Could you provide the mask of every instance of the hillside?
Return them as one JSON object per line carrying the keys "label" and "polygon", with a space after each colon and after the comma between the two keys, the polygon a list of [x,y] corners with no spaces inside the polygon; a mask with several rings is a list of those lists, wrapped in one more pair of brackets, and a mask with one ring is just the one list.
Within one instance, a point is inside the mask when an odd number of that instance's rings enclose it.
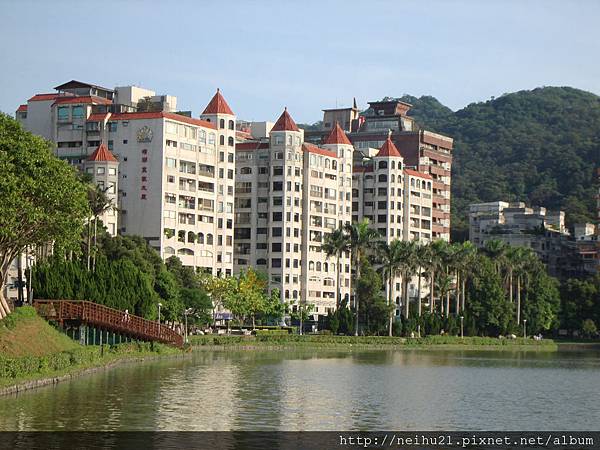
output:
{"label": "hillside", "polygon": [[10,357],[31,356],[41,356],[73,349],[79,347],[79,344],[54,328],[47,322],[36,314],[34,309],[30,307],[25,307],[21,308],[17,308],[12,314],[0,321],[0,356]]}
{"label": "hillside", "polygon": [[567,87],[547,87],[507,94],[485,102],[471,104],[455,113],[431,96],[417,98],[406,95],[400,98],[414,105],[409,114],[427,128],[453,137],[455,141],[452,188],[453,238],[465,239],[467,231],[467,212],[469,203],[495,200],[524,201],[528,204],[566,210],[568,224],[583,221],[593,221],[595,216],[595,168],[600,166],[600,97],[591,93]]}

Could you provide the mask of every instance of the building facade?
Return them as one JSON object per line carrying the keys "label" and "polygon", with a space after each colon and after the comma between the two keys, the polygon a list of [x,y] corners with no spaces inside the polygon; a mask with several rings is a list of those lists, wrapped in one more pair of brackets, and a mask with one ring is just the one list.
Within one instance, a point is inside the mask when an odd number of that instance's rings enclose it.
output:
{"label": "building facade", "polygon": [[304,142],[303,131],[297,127],[286,109],[270,130],[260,125],[252,130],[252,138],[236,144],[235,256],[234,267],[237,272],[251,266],[268,273],[271,288],[278,288],[284,301],[290,302],[295,309],[302,303],[315,305],[315,315],[323,315],[336,307],[336,299],[339,285],[342,298],[350,298],[350,254],[343,254],[337,267],[337,257],[327,257],[320,248],[327,234],[351,221],[352,145],[341,130],[334,129],[321,147]]}
{"label": "building facade", "polygon": [[369,102],[369,108],[359,114],[355,101],[353,108],[345,108],[324,110],[323,123],[323,130],[307,133],[307,140],[316,144],[325,137],[334,118],[343,118],[346,132],[355,149],[355,164],[360,165],[364,159],[372,157],[374,149],[379,149],[389,137],[402,155],[406,168],[430,175],[432,186],[432,212],[431,235],[433,239],[450,240],[450,204],[451,174],[453,139],[421,128],[415,122],[408,114],[412,105],[398,100],[383,100],[385,101]]}
{"label": "building facade", "polygon": [[478,247],[483,249],[487,242],[493,240],[500,240],[512,246],[528,247],[532,249],[546,266],[550,275],[564,279],[597,273],[600,268],[596,230],[594,224],[575,224],[573,235],[565,227],[565,215],[563,211],[551,212],[542,207],[528,207],[522,202],[511,203],[498,201],[470,205],[469,214],[469,240]]}
{"label": "building facade", "polygon": [[17,109],[16,116],[26,129],[55,143],[57,155],[82,170],[89,171],[97,184],[116,200],[119,214],[117,218],[102,217],[110,233],[142,235],[165,259],[176,254],[184,264],[216,274],[231,274],[233,270],[234,187],[236,117],[218,90],[199,118],[192,118],[189,112],[176,113],[177,98],[167,95],[157,95],[152,91],[132,86],[109,89],[81,82],[72,81],[56,87],[56,93],[35,95]]}

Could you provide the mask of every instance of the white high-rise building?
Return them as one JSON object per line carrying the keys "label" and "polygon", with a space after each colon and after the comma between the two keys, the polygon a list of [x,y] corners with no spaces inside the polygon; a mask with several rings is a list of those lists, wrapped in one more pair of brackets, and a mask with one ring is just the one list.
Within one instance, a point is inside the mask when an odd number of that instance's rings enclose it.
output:
{"label": "white high-rise building", "polygon": [[290,302],[295,309],[301,302],[314,305],[316,315],[322,315],[335,308],[339,282],[342,299],[350,297],[350,254],[343,255],[338,266],[336,257],[327,257],[320,248],[327,234],[351,221],[352,146],[340,129],[334,129],[322,147],[304,143],[303,134],[286,109],[271,129],[262,136],[253,130],[254,139],[236,144],[235,270],[239,271],[251,266],[268,273],[271,288],[280,288],[282,300]]}
{"label": "white high-rise building", "polygon": [[[353,221],[368,219],[373,229],[377,230],[381,236],[388,244],[394,240],[415,240],[426,243],[432,240],[432,176],[405,167],[403,157],[389,137],[377,152],[370,152],[373,156],[362,165],[354,167],[353,184]],[[396,303],[396,316],[401,315],[401,280],[399,276],[393,283],[393,297]],[[409,301],[418,296],[415,280],[410,280],[409,285]],[[423,288],[420,293],[423,297],[427,291]],[[386,294],[389,287],[385,286]]]}
{"label": "white high-rise building", "polygon": [[152,91],[132,86],[109,89],[73,80],[55,88],[57,93],[35,95],[17,109],[16,117],[26,129],[55,143],[57,155],[83,170],[89,171],[96,182],[116,199],[119,215],[118,220],[102,217],[110,233],[141,235],[165,258],[174,255],[179,257],[184,265],[200,268],[215,274],[231,274],[233,266],[233,221],[235,154],[235,116],[218,90],[200,118],[192,118],[190,113],[175,113],[177,98],[166,95],[157,95]]}

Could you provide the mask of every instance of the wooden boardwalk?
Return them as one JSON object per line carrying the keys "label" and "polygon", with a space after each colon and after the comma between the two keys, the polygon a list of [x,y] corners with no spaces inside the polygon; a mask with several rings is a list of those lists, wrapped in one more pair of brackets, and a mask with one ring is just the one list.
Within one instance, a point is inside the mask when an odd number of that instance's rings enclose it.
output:
{"label": "wooden boardwalk", "polygon": [[92,326],[135,339],[146,341],[156,341],[179,347],[183,347],[183,337],[168,327],[155,322],[102,305],[87,301],[73,300],[34,300],[34,306],[39,315],[50,321],[54,321],[63,326],[66,322]]}

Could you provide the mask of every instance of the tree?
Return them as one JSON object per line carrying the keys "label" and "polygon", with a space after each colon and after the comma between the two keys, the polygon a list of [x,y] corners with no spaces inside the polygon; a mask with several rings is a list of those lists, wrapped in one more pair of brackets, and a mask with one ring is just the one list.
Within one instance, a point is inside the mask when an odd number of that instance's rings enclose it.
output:
{"label": "tree", "polygon": [[238,277],[233,277],[229,278],[231,284],[225,296],[225,307],[231,311],[236,316],[243,320],[249,316],[252,321],[252,328],[254,329],[257,315],[264,314],[269,310],[269,298],[267,294],[267,282],[265,278],[261,276],[253,269],[250,267],[247,271],[240,273]]}
{"label": "tree", "polygon": [[468,237],[468,204],[503,199],[541,205],[553,210],[562,209],[566,211],[567,227],[574,223],[591,222],[595,217],[595,169],[600,166],[600,149],[597,132],[600,127],[600,98],[595,94],[568,87],[545,87],[502,95],[492,100],[472,103],[454,113],[431,97],[401,97],[413,106],[408,113],[427,129],[454,137],[452,173],[452,242]]}
{"label": "tree", "polygon": [[162,305],[161,312],[164,321],[173,323],[181,318],[184,308],[180,293],[180,287],[174,275],[166,270],[161,270],[157,275],[154,284],[154,288],[160,297]]}
{"label": "tree", "polygon": [[473,275],[469,284],[469,293],[470,303],[469,316],[472,317],[479,332],[484,334],[491,335],[505,334],[512,330],[513,326],[512,318],[513,312],[512,305],[506,300],[502,286],[502,281],[500,276],[496,270],[495,264],[487,257],[480,255],[476,260],[473,266]]}
{"label": "tree", "polygon": [[213,308],[213,327],[216,323],[216,311],[219,310],[224,306],[226,297],[232,286],[232,279],[219,277],[215,277],[210,274],[202,274],[199,281],[201,285],[211,297]]}
{"label": "tree", "polygon": [[[95,262],[97,251],[97,223],[100,216],[111,209],[116,208],[112,200],[106,194],[108,187],[103,189],[96,185],[88,185],[88,202],[92,215],[92,222],[88,220],[88,233],[87,240],[88,244],[87,249],[87,265],[88,269],[95,269]],[[89,230],[93,221],[93,233]],[[91,240],[91,235],[93,235],[93,246]]]}
{"label": "tree", "polygon": [[471,268],[477,254],[477,249],[471,242],[467,241],[460,244],[454,244],[458,246],[455,256],[455,265],[457,272],[456,294],[457,296],[456,303],[456,310],[457,316],[462,311],[466,311],[466,285],[471,273]]}
{"label": "tree", "polygon": [[[375,243],[379,240],[379,235],[374,230],[370,228],[368,219],[363,219],[363,221],[346,225],[345,230],[349,237],[350,247],[355,268],[355,284],[360,278],[360,270],[363,259],[369,248],[372,248]],[[360,297],[355,285],[355,297],[354,301],[355,305],[355,336],[358,336],[359,322],[359,301]]]}
{"label": "tree", "polygon": [[200,289],[183,287],[180,291],[180,295],[184,309],[191,309],[189,316],[191,319],[192,323],[199,324],[206,324],[212,322],[211,310],[212,312],[212,303],[210,298],[206,292]]}
{"label": "tree", "polygon": [[493,239],[485,242],[483,249],[484,253],[493,261],[496,273],[500,274],[501,270],[504,266],[506,257],[509,247],[506,243],[497,239]]}
{"label": "tree", "polygon": [[596,336],[598,331],[596,325],[593,320],[589,319],[587,319],[582,322],[581,329],[583,336],[587,338],[592,338]]}
{"label": "tree", "polygon": [[538,267],[532,274],[531,279],[523,312],[523,316],[527,321],[527,328],[532,334],[550,330],[558,325],[558,314],[560,307],[560,297],[557,280],[547,275],[544,267]]}
{"label": "tree", "polygon": [[409,317],[409,306],[410,301],[409,296],[408,287],[410,279],[414,274],[418,267],[418,263],[416,259],[416,249],[418,244],[414,241],[400,241],[399,250],[402,262],[399,269],[402,275],[402,289],[404,312],[404,316],[407,320]]}
{"label": "tree", "polygon": [[366,257],[362,262],[361,267],[361,275],[357,282],[356,293],[360,296],[362,304],[361,313],[366,334],[374,334],[379,335],[386,330],[393,305],[388,305],[382,294],[382,280],[380,275],[372,266]]}
{"label": "tree", "polygon": [[343,228],[339,228],[325,236],[324,242],[321,247],[328,258],[334,256],[336,257],[337,287],[336,309],[338,309],[341,301],[341,288],[342,284],[341,277],[342,271],[340,265],[340,257],[346,252],[350,250],[350,245],[349,238]]}
{"label": "tree", "polygon": [[404,249],[401,241],[397,240],[394,240],[390,243],[380,242],[378,249],[378,262],[382,267],[384,277],[388,285],[388,294],[387,303],[390,308],[389,316],[388,331],[388,335],[392,337],[393,329],[393,308],[391,308],[394,304],[393,297],[393,282],[403,264],[405,256]]}
{"label": "tree", "polygon": [[429,274],[430,296],[430,314],[433,314],[435,310],[435,297],[436,275],[443,269],[442,256],[446,249],[448,243],[442,240],[437,240],[429,243],[429,250],[424,255],[427,260],[421,261],[427,265],[426,269],[428,270]]}
{"label": "tree", "polygon": [[561,327],[571,331],[579,330],[583,321],[590,319],[596,324],[600,324],[600,274],[586,279],[567,279],[561,286],[561,310],[559,316],[561,320]]}
{"label": "tree", "polygon": [[27,246],[42,246],[54,244],[55,251],[75,249],[83,226],[83,220],[88,214],[85,186],[80,182],[73,168],[53,155],[51,149],[51,144],[41,138],[23,130],[18,122],[4,114],[0,114],[0,193],[0,273],[0,319],[6,316],[10,311],[4,292],[10,264]]}

